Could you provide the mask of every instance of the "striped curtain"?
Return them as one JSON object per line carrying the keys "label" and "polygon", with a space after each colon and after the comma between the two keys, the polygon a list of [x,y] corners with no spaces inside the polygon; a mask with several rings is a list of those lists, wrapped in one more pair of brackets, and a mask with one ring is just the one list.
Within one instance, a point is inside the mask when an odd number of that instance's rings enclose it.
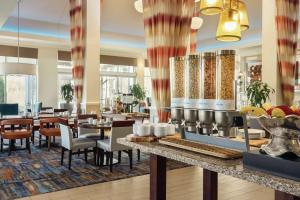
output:
{"label": "striped curtain", "polygon": [[[194,54],[196,53],[197,45],[197,37],[198,29],[191,29],[190,38],[190,54]],[[199,10],[197,9],[195,9],[193,16],[194,17],[199,17]],[[197,7],[195,6],[196,8],[200,8],[197,6]]]}
{"label": "striped curtain", "polygon": [[152,81],[153,95],[156,105],[160,122],[167,122],[169,115],[165,108],[170,107],[170,83],[169,62],[169,58],[175,56],[185,56],[187,48],[189,44],[191,20],[194,7],[194,0],[143,0],[144,20],[145,33],[147,46],[147,53],[150,66],[151,77]]}
{"label": "striped curtain", "polygon": [[276,17],[277,39],[277,45],[278,65],[280,74],[282,91],[283,103],[287,105],[292,105],[294,98],[295,73],[296,63],[297,40],[298,32],[298,26],[299,4],[299,0],[276,0],[277,13]]}
{"label": "striped curtain", "polygon": [[70,6],[70,30],[71,46],[72,68],[72,73],[74,84],[75,98],[77,106],[77,113],[81,113],[80,105],[82,101],[83,85],[84,74],[85,54],[85,33],[83,9],[83,0],[69,0]]}

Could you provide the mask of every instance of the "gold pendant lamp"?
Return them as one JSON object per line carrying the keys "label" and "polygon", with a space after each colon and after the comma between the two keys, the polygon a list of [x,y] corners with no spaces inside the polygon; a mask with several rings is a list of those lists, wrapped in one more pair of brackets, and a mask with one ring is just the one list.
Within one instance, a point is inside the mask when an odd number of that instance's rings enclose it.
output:
{"label": "gold pendant lamp", "polygon": [[200,3],[200,12],[204,15],[215,15],[221,13],[223,10],[223,0],[201,0]]}
{"label": "gold pendant lamp", "polygon": [[244,31],[249,29],[249,22],[247,9],[246,4],[242,1],[238,1],[238,7],[240,18],[241,31]]}
{"label": "gold pendant lamp", "polygon": [[225,0],[225,7],[224,11],[220,14],[219,20],[216,37],[217,40],[225,42],[229,42],[240,41],[241,39],[241,34],[240,17],[239,12],[235,5],[237,5],[237,0]]}

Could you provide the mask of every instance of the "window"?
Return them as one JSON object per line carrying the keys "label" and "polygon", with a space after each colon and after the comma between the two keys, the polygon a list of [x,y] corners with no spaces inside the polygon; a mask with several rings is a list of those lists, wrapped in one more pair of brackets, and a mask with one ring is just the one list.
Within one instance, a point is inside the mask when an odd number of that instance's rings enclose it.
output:
{"label": "window", "polygon": [[112,65],[105,64],[101,64],[100,66],[101,76],[100,82],[101,86],[100,85],[101,90],[100,95],[101,93],[101,104],[105,106],[106,107],[113,105],[113,102],[115,98],[123,94],[127,94],[130,93],[130,87],[134,84],[136,83],[136,67],[132,66]]}
{"label": "window", "polygon": [[[18,103],[20,111],[24,111],[26,107],[30,107],[34,103],[36,102],[37,98],[37,81],[36,76],[32,75],[22,74],[10,74],[8,75],[0,75],[0,103]],[[0,56],[0,62],[3,63],[7,62],[12,63],[18,63],[18,57],[10,57]],[[29,58],[19,58],[19,62],[22,63],[33,64],[37,64],[37,60]]]}
{"label": "window", "polygon": [[144,70],[144,88],[146,92],[146,97],[151,97],[152,91],[152,87],[151,78],[150,69],[149,67],[145,67]]}

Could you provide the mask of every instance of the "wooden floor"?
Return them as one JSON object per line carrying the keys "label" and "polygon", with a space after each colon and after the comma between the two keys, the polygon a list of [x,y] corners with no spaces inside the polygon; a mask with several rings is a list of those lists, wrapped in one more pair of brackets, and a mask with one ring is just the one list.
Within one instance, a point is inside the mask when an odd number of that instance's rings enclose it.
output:
{"label": "wooden floor", "polygon": [[[137,177],[116,181],[103,183],[77,188],[41,195],[24,198],[21,200],[60,200],[58,199],[68,200],[145,200],[149,199],[149,175]],[[202,169],[195,167],[189,167],[168,172],[167,181],[167,200],[202,200]],[[266,188],[237,179],[221,175],[219,177],[219,200],[274,200],[274,191]]]}

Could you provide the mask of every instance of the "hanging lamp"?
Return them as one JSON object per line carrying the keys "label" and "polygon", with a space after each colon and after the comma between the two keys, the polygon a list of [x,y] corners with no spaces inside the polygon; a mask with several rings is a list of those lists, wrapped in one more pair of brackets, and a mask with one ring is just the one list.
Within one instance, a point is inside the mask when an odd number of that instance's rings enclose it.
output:
{"label": "hanging lamp", "polygon": [[238,1],[238,8],[240,17],[240,21],[241,31],[244,31],[249,29],[249,22],[247,9],[246,4],[242,1]]}
{"label": "hanging lamp", "polygon": [[134,2],[134,6],[137,11],[137,12],[142,13],[143,13],[143,4],[142,0],[137,0]]}
{"label": "hanging lamp", "polygon": [[0,75],[16,74],[35,75],[36,75],[36,65],[32,64],[22,63],[19,62],[20,54],[20,4],[21,0],[18,0],[17,8],[18,10],[18,18],[17,20],[18,32],[17,34],[18,40],[17,57],[18,55],[17,63],[13,62],[9,63],[10,62],[4,63],[0,63]]}
{"label": "hanging lamp", "polygon": [[223,0],[201,0],[200,3],[200,12],[205,15],[215,15],[221,13],[223,10]]}
{"label": "hanging lamp", "polygon": [[227,42],[232,42],[241,40],[241,34],[240,19],[239,12],[237,9],[233,9],[232,6],[233,5],[232,2],[234,0],[228,0],[229,2],[229,8],[227,8],[220,14],[218,26],[216,35],[216,39],[220,41]]}

